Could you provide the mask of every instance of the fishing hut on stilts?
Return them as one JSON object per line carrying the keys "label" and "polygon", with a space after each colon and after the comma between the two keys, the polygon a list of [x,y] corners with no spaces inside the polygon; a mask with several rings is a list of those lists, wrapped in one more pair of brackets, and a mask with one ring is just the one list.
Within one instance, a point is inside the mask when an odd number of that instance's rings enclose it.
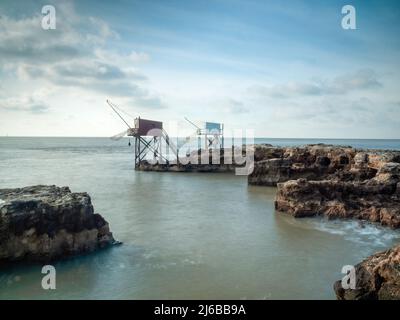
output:
{"label": "fishing hut on stilts", "polygon": [[[225,162],[225,158],[220,162],[222,156],[225,156],[224,141],[224,128],[223,124],[211,122],[205,122],[198,125],[186,118],[184,119],[196,129],[194,133],[182,139],[184,143],[179,144],[178,137],[175,144],[163,127],[163,122],[135,117],[130,115],[107,99],[108,104],[112,109],[126,125],[128,129],[111,138],[117,140],[126,135],[134,139],[135,169],[147,171],[193,171],[209,172],[216,171],[222,172],[227,171],[232,171],[234,167],[231,162]],[[134,119],[132,126],[125,120],[121,113],[123,113]],[[179,152],[182,147],[186,148],[186,154],[180,158]],[[209,162],[217,156],[216,165]],[[194,152],[190,151],[192,147],[196,148]]]}
{"label": "fishing hut on stilts", "polygon": [[[151,153],[154,163],[160,163],[168,165],[170,161],[170,152],[172,152],[172,156],[176,158],[178,164],[179,160],[179,152],[177,146],[172,141],[167,133],[164,129],[162,121],[157,121],[145,119],[138,117],[134,119],[134,124],[133,128],[121,115],[122,110],[110,101],[106,100],[108,104],[129,128],[127,130],[115,136],[116,139],[121,138],[125,135],[134,138],[135,162],[135,168],[136,170],[149,154]],[[166,153],[162,153],[164,143],[166,147],[165,149]]]}

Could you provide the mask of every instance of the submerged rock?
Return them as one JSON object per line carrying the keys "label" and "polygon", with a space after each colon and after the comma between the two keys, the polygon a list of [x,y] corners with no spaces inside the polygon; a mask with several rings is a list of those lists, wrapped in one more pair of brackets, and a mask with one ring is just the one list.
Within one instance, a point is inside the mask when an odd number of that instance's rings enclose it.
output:
{"label": "submerged rock", "polygon": [[400,300],[400,245],[393,248],[383,252],[380,252],[369,257],[360,263],[355,267],[356,271],[356,285],[355,289],[343,289],[341,281],[335,282],[334,289],[338,300],[365,300],[369,299],[390,300]]}
{"label": "submerged rock", "polygon": [[39,185],[30,187],[11,189],[0,189],[0,262],[5,262],[22,260],[35,261],[45,261],[93,251],[116,243],[110,230],[107,222],[101,215],[94,212],[90,196],[86,193],[72,193],[68,187],[47,186]]}

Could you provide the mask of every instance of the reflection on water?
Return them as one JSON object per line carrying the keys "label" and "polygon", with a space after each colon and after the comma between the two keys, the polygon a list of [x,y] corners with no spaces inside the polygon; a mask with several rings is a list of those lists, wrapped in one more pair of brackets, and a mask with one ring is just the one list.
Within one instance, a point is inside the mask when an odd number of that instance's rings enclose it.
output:
{"label": "reflection on water", "polygon": [[134,172],[132,151],[123,140],[116,142],[105,139],[47,139],[42,140],[21,138],[17,143],[0,137],[0,187],[12,187],[35,184],[69,185],[73,191],[86,191],[90,193],[96,210],[108,220],[116,239],[123,241],[124,245],[85,256],[56,263],[57,275],[57,289],[50,292],[41,289],[41,266],[19,266],[0,271],[0,298],[67,299],[95,299],[99,298],[124,299],[193,299],[273,299],[284,298],[293,299],[334,298],[332,287],[334,281],[341,278],[340,270],[343,265],[356,263],[370,254],[399,242],[399,234],[383,228],[351,221],[328,221],[322,218],[296,219],[274,211],[275,188],[247,186],[246,179],[228,174],[199,174]]}

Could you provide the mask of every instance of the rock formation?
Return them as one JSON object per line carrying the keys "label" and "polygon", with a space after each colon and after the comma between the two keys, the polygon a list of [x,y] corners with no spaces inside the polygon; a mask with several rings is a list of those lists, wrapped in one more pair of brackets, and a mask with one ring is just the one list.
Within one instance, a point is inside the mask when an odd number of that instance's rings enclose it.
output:
{"label": "rock formation", "polygon": [[279,184],[275,204],[277,210],[287,212],[296,217],[301,217],[312,216],[322,214],[330,218],[353,218],[377,222],[392,228],[400,228],[400,196],[396,184],[386,184],[375,180],[364,182],[354,182],[327,180],[319,181],[308,181],[304,179],[298,179]]}
{"label": "rock formation", "polygon": [[[400,161],[399,152],[357,152],[351,148],[344,150],[340,148],[336,149],[311,146],[308,152],[301,151],[299,156],[296,149],[291,150],[291,156],[286,159],[276,160],[285,163],[284,167],[279,165],[272,175],[273,181],[277,172],[289,171],[287,176],[280,175],[279,180],[288,180],[283,183],[278,181],[278,191],[276,196],[275,205],[277,210],[287,212],[297,217],[312,216],[322,214],[330,218],[353,218],[372,221],[395,228],[400,228],[400,163],[395,161]],[[258,177],[259,181],[269,179],[265,177]],[[298,164],[294,163],[293,158],[297,158]],[[299,171],[293,168],[302,168]],[[266,161],[274,162],[274,159]],[[290,180],[294,176],[296,180]],[[305,153],[309,157],[304,157]]]}
{"label": "rock formation", "polygon": [[43,185],[12,189],[0,189],[0,263],[23,260],[28,261],[45,261],[88,252],[116,243],[107,223],[102,216],[94,212],[90,196],[86,193],[72,193],[68,187],[44,186]]}
{"label": "rock formation", "polygon": [[334,289],[338,300],[365,300],[369,299],[390,300],[400,300],[400,245],[393,248],[383,252],[380,252],[371,256],[355,266],[356,272],[356,285],[355,289],[343,289],[341,280],[334,283]]}
{"label": "rock formation", "polygon": [[248,179],[249,184],[257,185],[276,186],[278,183],[296,179],[303,178],[310,180],[320,180],[338,171],[349,169],[350,163],[354,157],[356,152],[352,147],[339,147],[324,145],[310,145],[303,147],[273,148],[265,146],[257,146],[255,150],[255,155],[262,155],[265,157],[255,157],[255,163],[253,172]]}
{"label": "rock formation", "polygon": [[[350,147],[338,147],[323,145],[310,145],[300,148],[282,148],[282,152],[275,150],[266,151],[267,147],[255,147],[261,150],[254,152],[262,156],[254,164],[255,171],[249,176],[249,184],[277,186],[278,190],[275,201],[275,206],[278,211],[287,212],[296,217],[307,217],[317,215],[324,215],[330,218],[351,218],[371,221],[393,228],[400,228],[400,151],[357,150]],[[392,249],[373,255],[356,266],[356,289],[343,289],[339,280],[335,283],[334,288],[338,299],[344,300],[357,299],[400,299],[400,245]]]}
{"label": "rock formation", "polygon": [[275,186],[279,183],[302,178],[309,180],[330,180],[353,181],[363,181],[375,178],[385,183],[391,179],[398,181],[400,157],[400,151],[359,150],[348,146],[336,146],[319,144],[300,147],[292,147],[282,148],[259,145],[255,146],[255,157],[254,171],[248,178],[249,184],[271,186]]}

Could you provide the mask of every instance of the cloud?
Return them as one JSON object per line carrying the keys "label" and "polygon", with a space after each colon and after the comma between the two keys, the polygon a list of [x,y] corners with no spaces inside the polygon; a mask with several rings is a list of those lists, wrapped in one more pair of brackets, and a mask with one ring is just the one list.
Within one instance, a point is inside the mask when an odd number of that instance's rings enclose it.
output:
{"label": "cloud", "polygon": [[38,14],[20,19],[14,19],[1,14],[0,19],[0,61],[10,63],[23,61],[24,63],[39,64],[46,64],[66,59],[72,59],[91,54],[91,46],[103,43],[109,34],[104,32],[97,21],[89,19],[86,27],[87,33],[80,32],[80,28],[71,24],[81,20],[76,14],[71,4],[65,3],[57,5],[57,30],[42,30],[41,23],[42,16]]}
{"label": "cloud", "polygon": [[37,115],[47,113],[50,109],[48,105],[39,99],[38,99],[34,95],[30,96],[20,96],[22,97],[4,99],[0,101],[0,108],[6,111],[15,112],[27,112],[31,114]]}
{"label": "cloud", "polygon": [[[273,123],[292,123],[297,125],[301,124],[311,128],[320,125],[334,126],[335,124],[339,125],[351,126],[360,130],[370,127],[400,125],[400,109],[391,108],[389,104],[373,99],[362,97],[353,99],[338,97],[334,99],[330,97],[320,97],[311,103],[303,101],[279,104],[270,108],[270,121]],[[376,111],[381,109],[381,113]]]}
{"label": "cloud", "polygon": [[139,83],[145,81],[147,77],[133,70],[123,69],[116,65],[111,64],[107,62],[90,59],[82,59],[75,61],[63,62],[47,66],[37,66],[22,64],[18,65],[18,73],[21,79],[29,80],[42,79],[55,85],[59,86],[76,88],[93,91],[112,96],[129,98],[140,97],[144,98],[148,96],[148,91],[140,86]]}
{"label": "cloud", "polygon": [[137,105],[150,109],[162,109],[167,107],[167,106],[159,97],[149,96],[144,96],[146,97],[142,97],[134,98],[132,102],[134,104],[132,105]]}
{"label": "cloud", "polygon": [[241,114],[248,113],[249,111],[249,109],[244,106],[243,102],[232,99],[229,99],[227,109],[226,107],[226,112],[234,114]]}
{"label": "cloud", "polygon": [[42,104],[34,104],[30,106],[29,105],[29,109],[31,113],[35,114],[39,114],[47,112],[49,109],[50,108],[46,105]]}
{"label": "cloud", "polygon": [[129,58],[134,62],[148,62],[150,60],[150,56],[148,54],[141,52],[132,51],[129,55]]}
{"label": "cloud", "polygon": [[373,70],[369,69],[363,69],[355,72],[351,74],[340,76],[335,79],[331,88],[332,92],[338,93],[338,94],[356,90],[370,89],[382,87],[382,83],[377,79],[377,75]]}
{"label": "cloud", "polygon": [[[132,51],[126,55],[109,49],[108,41],[112,39],[118,41],[119,35],[109,27],[107,23],[100,19],[92,17],[85,17],[77,14],[71,2],[57,4],[57,30],[42,30],[41,25],[42,16],[38,14],[20,19],[11,18],[0,14],[0,67],[0,72],[15,72],[15,83],[31,82],[36,83],[42,83],[46,86],[76,88],[80,90],[87,90],[105,95],[111,98],[117,97],[135,101],[141,108],[158,108],[166,106],[156,92],[151,92],[146,86],[147,77],[135,68],[137,63],[149,62],[149,56],[143,52]],[[23,107],[19,110],[36,111],[36,112],[45,111],[45,107],[32,109]],[[13,106],[13,110],[19,109]]]}
{"label": "cloud", "polygon": [[381,83],[377,78],[376,73],[370,69],[362,69],[350,74],[342,75],[331,80],[326,81],[304,82],[291,82],[284,84],[269,86],[254,86],[249,88],[250,92],[265,96],[268,96],[272,98],[287,98],[305,96],[341,95],[360,90],[373,89],[382,87]]}
{"label": "cloud", "polygon": [[107,80],[124,79],[129,78],[129,75],[122,70],[116,66],[102,62],[93,62],[85,63],[82,61],[71,63],[65,63],[56,65],[49,71],[53,71],[53,75],[59,77],[65,78],[73,80],[91,80],[95,79],[100,80]]}

